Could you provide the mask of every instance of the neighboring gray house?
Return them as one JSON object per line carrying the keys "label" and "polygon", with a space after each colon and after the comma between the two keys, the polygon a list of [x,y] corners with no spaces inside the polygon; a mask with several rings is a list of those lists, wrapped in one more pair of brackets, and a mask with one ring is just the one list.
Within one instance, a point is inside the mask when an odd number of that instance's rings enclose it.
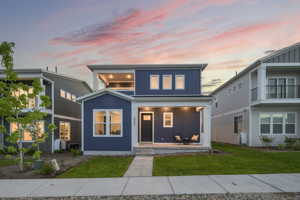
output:
{"label": "neighboring gray house", "polygon": [[237,75],[215,90],[212,94],[214,101],[212,108],[212,140],[215,141],[236,144],[245,144],[249,146],[262,146],[261,136],[268,136],[273,138],[273,145],[277,145],[284,142],[285,137],[300,138],[300,43],[298,43],[274,52],[271,54],[256,61]]}
{"label": "neighboring gray house", "polygon": [[[33,79],[39,79],[44,90],[44,94],[50,97],[52,104],[50,108],[42,108],[44,112],[49,113],[41,122],[42,131],[46,129],[49,123],[54,123],[57,128],[52,136],[48,138],[42,146],[42,149],[47,152],[54,152],[54,141],[57,139],[65,140],[67,144],[80,146],[81,142],[81,105],[75,101],[77,97],[88,94],[92,91],[86,82],[75,78],[40,69],[33,69],[17,68],[13,70],[18,73],[18,80],[29,85],[32,84]],[[23,112],[27,112],[31,109],[40,105],[40,99],[32,99],[29,103],[28,108]],[[17,124],[11,124],[4,122],[8,130],[13,130]],[[32,142],[31,137],[29,133],[25,133],[24,140],[29,143]],[[0,146],[6,143],[2,134],[0,132]],[[4,78],[3,69],[0,69],[0,79]]]}

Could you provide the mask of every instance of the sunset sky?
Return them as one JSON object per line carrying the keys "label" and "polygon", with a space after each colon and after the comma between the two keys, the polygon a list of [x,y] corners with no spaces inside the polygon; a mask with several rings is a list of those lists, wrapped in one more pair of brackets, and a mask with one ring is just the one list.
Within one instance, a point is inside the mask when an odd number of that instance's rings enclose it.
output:
{"label": "sunset sky", "polygon": [[206,84],[215,83],[220,84],[227,80],[260,57],[264,56],[266,50],[277,49],[300,42],[300,0],[83,0],[1,0],[0,9],[0,41],[11,41],[16,43],[15,56],[15,66],[27,68],[44,68],[48,65],[52,70],[57,64],[59,73],[68,74],[90,82],[91,76],[85,65],[90,64],[138,64],[145,63],[149,64],[158,63],[209,63],[203,77]]}

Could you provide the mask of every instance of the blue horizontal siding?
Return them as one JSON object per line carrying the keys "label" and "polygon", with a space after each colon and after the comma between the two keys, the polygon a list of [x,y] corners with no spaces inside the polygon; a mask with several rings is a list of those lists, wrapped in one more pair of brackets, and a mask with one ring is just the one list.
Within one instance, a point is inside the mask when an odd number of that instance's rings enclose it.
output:
{"label": "blue horizontal siding", "polygon": [[134,95],[134,91],[127,91],[124,90],[120,91],[116,91],[130,96],[133,96]]}
{"label": "blue horizontal siding", "polygon": [[[201,93],[201,86],[200,88],[201,80],[201,70],[199,69],[171,69],[167,70],[136,70],[135,75],[136,82],[135,87],[136,91],[136,95],[200,95]],[[172,76],[172,83],[173,89],[171,90],[163,90],[162,87],[162,79],[163,75],[167,75],[169,74],[173,75]],[[150,75],[160,75],[160,89],[158,90],[151,90],[150,87]],[[176,90],[175,87],[175,75],[185,75],[185,89],[183,90]]]}
{"label": "blue horizontal siding", "polygon": [[[87,151],[131,151],[131,102],[108,94],[107,94],[88,100],[84,102],[84,150]],[[123,137],[93,137],[93,109],[123,109]]]}

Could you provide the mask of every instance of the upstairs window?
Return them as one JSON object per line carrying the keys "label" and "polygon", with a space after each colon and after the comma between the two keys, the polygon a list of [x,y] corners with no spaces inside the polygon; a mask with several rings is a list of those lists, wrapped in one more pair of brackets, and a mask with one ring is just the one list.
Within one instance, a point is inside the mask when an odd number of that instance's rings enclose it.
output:
{"label": "upstairs window", "polygon": [[74,95],[72,95],[72,101],[76,102],[76,96]]}
{"label": "upstairs window", "polygon": [[66,98],[66,92],[64,90],[60,89],[60,95],[62,98]]}
{"label": "upstairs window", "polygon": [[163,75],[163,89],[166,90],[171,90],[172,88],[172,75]]}
{"label": "upstairs window", "polygon": [[150,75],[150,89],[159,89],[159,75]]}
{"label": "upstairs window", "polygon": [[185,89],[185,76],[183,75],[176,75],[175,78],[175,89]]}
{"label": "upstairs window", "polygon": [[[21,88],[18,89],[12,93],[12,96],[19,98],[22,95],[24,95],[28,97],[29,94],[33,94],[33,88],[31,87],[27,90],[29,91],[24,90]],[[27,108],[31,109],[32,108],[36,107],[37,103],[36,101],[38,100],[35,98],[27,98],[28,101],[26,107]]]}
{"label": "upstairs window", "polygon": [[[26,142],[30,142],[34,141],[34,137],[33,139],[31,132],[29,130],[30,128],[28,124],[27,126],[29,127],[25,128],[25,129],[23,133],[23,139],[22,141]],[[37,121],[38,136],[41,137],[44,133],[45,128],[44,125],[44,121],[39,121],[38,123]],[[10,132],[12,133],[16,131],[17,131],[18,127],[18,123],[12,122],[14,123],[10,123]]]}
{"label": "upstairs window", "polygon": [[69,100],[72,100],[71,93],[67,92],[66,94],[66,98]]}

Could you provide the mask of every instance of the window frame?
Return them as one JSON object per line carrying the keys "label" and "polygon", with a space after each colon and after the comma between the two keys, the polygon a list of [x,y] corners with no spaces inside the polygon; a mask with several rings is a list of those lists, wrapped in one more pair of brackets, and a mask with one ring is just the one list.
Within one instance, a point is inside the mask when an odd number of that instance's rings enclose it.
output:
{"label": "window frame", "polygon": [[[123,137],[123,109],[93,109],[93,137]],[[109,116],[111,115],[108,113],[112,111],[116,111],[120,112],[120,135],[111,135],[110,132],[110,125],[111,127],[110,118]],[[105,112],[105,114],[107,118],[106,122],[102,124],[105,124],[105,134],[103,135],[99,135],[95,134],[96,117],[95,119],[95,117],[97,112]],[[114,124],[116,124],[115,122]]]}
{"label": "window frame", "polygon": [[[149,79],[150,85],[150,90],[160,90],[160,75],[158,74],[151,74],[150,77],[150,81]],[[158,83],[157,82],[158,87],[157,88],[153,88],[152,85],[152,77],[157,77],[157,81]]]}
{"label": "window frame", "polygon": [[[32,139],[32,135],[31,137],[31,140],[24,140],[24,138],[23,136],[22,142],[24,143],[28,142],[29,143],[36,142]],[[10,131],[9,134],[11,135],[13,131],[12,130],[12,124],[15,123],[17,124],[17,122],[11,122],[10,124],[9,122],[9,127]],[[41,134],[45,134],[45,120],[40,120],[38,121],[43,123],[43,133]]]}
{"label": "window frame", "polygon": [[[173,88],[173,83],[172,85],[173,79],[172,81],[173,77],[172,74],[164,74],[162,78],[162,89],[165,90],[172,90]],[[170,88],[165,88],[165,83],[164,85],[165,82],[164,81],[166,77],[170,77]]]}
{"label": "window frame", "polygon": [[[173,112],[163,112],[163,128],[173,128],[174,122],[173,124],[174,121]],[[169,115],[170,114],[171,119],[171,123],[172,124],[168,125],[165,124],[167,120],[166,119],[166,115]]]}
{"label": "window frame", "polygon": [[70,141],[71,139],[71,131],[72,133],[71,128],[72,130],[71,126],[71,122],[65,121],[59,121],[59,138],[62,139],[61,136],[61,123],[68,124],[69,124],[69,129],[70,127],[69,132],[69,137],[67,138],[70,138],[66,140],[64,139],[62,140],[66,141]]}
{"label": "window frame", "polygon": [[243,119],[243,115],[241,114],[239,115],[235,115],[234,118],[234,132],[235,134],[239,134],[243,132],[243,123],[244,123]]}
{"label": "window frame", "polygon": [[[293,136],[297,134],[297,123],[298,117],[297,112],[260,112],[259,115],[259,134],[262,136]],[[273,133],[273,115],[275,115],[276,114],[282,114],[283,116],[283,133]],[[263,114],[270,115],[270,134],[265,133],[261,133],[261,125],[262,125],[260,117]],[[290,124],[295,124],[295,133],[286,133],[286,126],[287,114],[291,114],[291,113],[295,115],[295,123],[287,123]],[[276,124],[278,124],[277,122]]]}
{"label": "window frame", "polygon": [[[175,89],[178,90],[185,90],[185,74],[176,74],[175,77]],[[183,88],[178,88],[177,78],[179,77],[183,77]]]}
{"label": "window frame", "polygon": [[[267,79],[267,83],[269,86],[269,81],[273,79],[274,80],[276,80],[276,84],[274,86],[276,89],[276,97],[269,97],[267,96],[268,99],[294,99],[296,96],[297,92],[297,88],[295,86],[293,94],[294,92],[295,97],[293,97],[289,98],[289,89],[290,85],[288,85],[288,80],[291,79],[293,80],[295,85],[297,84],[297,78],[294,76],[268,76]],[[285,79],[285,97],[280,97],[279,84],[279,79]],[[267,94],[270,94],[270,88],[267,88]]]}

